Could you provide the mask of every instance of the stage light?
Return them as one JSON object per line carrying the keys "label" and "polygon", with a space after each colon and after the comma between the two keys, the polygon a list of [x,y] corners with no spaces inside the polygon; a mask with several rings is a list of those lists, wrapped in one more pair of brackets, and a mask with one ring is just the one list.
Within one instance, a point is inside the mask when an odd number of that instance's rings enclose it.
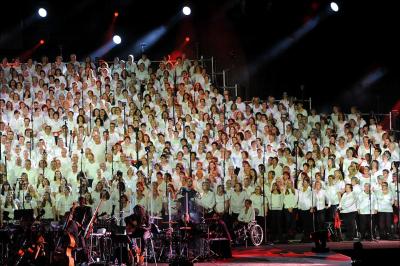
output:
{"label": "stage light", "polygon": [[190,7],[186,6],[184,6],[182,10],[183,14],[187,16],[191,14],[191,10]]}
{"label": "stage light", "polygon": [[114,35],[113,40],[114,43],[118,45],[118,44],[122,43],[120,42],[122,41],[120,36],[118,35]]}
{"label": "stage light", "polygon": [[119,15],[119,13],[118,12],[114,12],[114,17],[118,17]]}
{"label": "stage light", "polygon": [[185,40],[185,42],[190,42],[190,37],[186,37]]}
{"label": "stage light", "polygon": [[339,11],[339,7],[337,3],[335,2],[331,2],[330,5],[331,10],[335,12],[338,12]]}
{"label": "stage light", "polygon": [[38,11],[39,16],[43,18],[47,16],[47,10],[43,8],[39,8]]}
{"label": "stage light", "polygon": [[41,45],[45,44],[45,40],[43,39],[42,38],[39,42],[40,46]]}

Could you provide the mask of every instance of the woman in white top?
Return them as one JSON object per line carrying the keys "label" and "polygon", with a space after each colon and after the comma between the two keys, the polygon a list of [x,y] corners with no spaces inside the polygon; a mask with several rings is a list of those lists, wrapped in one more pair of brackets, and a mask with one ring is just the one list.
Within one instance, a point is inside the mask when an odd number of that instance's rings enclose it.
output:
{"label": "woman in white top", "polygon": [[235,220],[238,218],[240,212],[243,208],[245,200],[247,199],[247,195],[245,191],[242,190],[242,184],[240,183],[236,183],[234,187],[234,191],[231,195],[230,202],[230,204],[232,219]]}
{"label": "woman in white top", "polygon": [[283,201],[284,197],[277,184],[278,183],[273,183],[272,186],[271,190],[271,194],[269,204],[269,209],[270,209],[269,213],[271,225],[271,241],[281,240],[282,236],[282,232],[281,227],[282,219]]}
{"label": "woman in white top", "polygon": [[250,200],[252,200],[252,204],[255,211],[257,223],[262,226],[264,226],[264,218],[267,214],[268,207],[268,201],[267,197],[263,197],[262,192],[261,186],[256,186],[254,192],[250,195]]}
{"label": "woman in white top", "polygon": [[354,192],[351,184],[347,184],[345,187],[345,193],[342,195],[338,208],[340,211],[341,217],[343,218],[344,226],[346,229],[346,237],[348,240],[352,240],[355,236],[355,221],[357,213],[357,198]]}
{"label": "woman in white top", "polygon": [[217,190],[217,192],[215,196],[216,203],[215,208],[215,212],[221,217],[223,217],[223,214],[227,212],[229,209],[229,198],[227,194],[225,192],[223,185],[218,185]]}
{"label": "woman in white top", "polygon": [[283,211],[285,218],[286,230],[286,234],[288,239],[293,239],[295,235],[296,223],[297,206],[298,200],[298,192],[294,187],[292,181],[288,180],[288,182],[286,182],[286,189],[283,196],[284,196],[283,203],[284,207]]}
{"label": "woman in white top", "polygon": [[47,220],[51,221],[55,220],[55,213],[56,209],[55,208],[55,203],[53,199],[52,200],[51,195],[49,191],[45,191],[47,192],[44,192],[42,201],[40,205],[40,209],[43,210],[44,210],[44,214],[42,217],[43,220]]}
{"label": "woman in white top", "polygon": [[298,210],[302,224],[304,234],[303,237],[303,242],[310,242],[310,235],[312,231],[313,227],[312,214],[312,193],[310,187],[310,182],[308,178],[305,178],[302,183],[302,187],[299,189],[298,194]]}
{"label": "woman in white top", "polygon": [[[360,229],[361,238],[371,238],[375,236],[373,235],[371,237],[371,232],[374,234],[375,230],[375,218],[378,211],[378,207],[376,195],[371,191],[371,185],[368,183],[364,183],[364,191],[359,194],[357,201],[357,205],[359,216],[358,214],[359,219]],[[372,229],[371,226],[371,217],[372,219]]]}
{"label": "woman in white top", "polygon": [[323,230],[325,227],[325,209],[326,209],[330,208],[331,204],[331,203],[327,194],[325,190],[323,189],[322,188],[321,183],[322,182],[318,181],[315,183],[315,187],[313,193],[313,205],[315,213],[315,222],[316,220],[315,228],[319,230]]}
{"label": "woman in white top", "polygon": [[148,204],[148,208],[150,216],[155,216],[159,217],[161,216],[162,206],[162,195],[160,195],[158,188],[158,184],[157,182],[153,182],[152,185],[152,192],[149,193]]}
{"label": "woman in white top", "polygon": [[14,198],[13,193],[9,192],[4,200],[2,208],[1,207],[3,217],[2,218],[3,221],[13,220],[14,218],[14,211],[19,209],[18,208],[15,198],[14,200]]}
{"label": "woman in white top", "polygon": [[388,183],[383,181],[382,186],[382,191],[377,192],[378,208],[379,230],[379,234],[381,239],[387,239],[391,236],[390,233],[391,227],[393,223],[393,205],[395,204],[395,200],[391,192],[388,188]]}
{"label": "woman in white top", "polygon": [[327,220],[329,222],[333,222],[339,202],[340,202],[341,194],[337,188],[334,183],[334,179],[333,175],[329,175],[328,178],[326,189],[326,193],[331,205],[328,211]]}

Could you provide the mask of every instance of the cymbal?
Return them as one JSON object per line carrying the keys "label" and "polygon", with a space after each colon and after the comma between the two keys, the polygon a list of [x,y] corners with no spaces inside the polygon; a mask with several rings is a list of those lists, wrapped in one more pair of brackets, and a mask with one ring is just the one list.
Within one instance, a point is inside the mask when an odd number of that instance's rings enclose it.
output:
{"label": "cymbal", "polygon": [[173,221],[164,221],[160,223],[169,224],[176,224],[179,222]]}
{"label": "cymbal", "polygon": [[190,230],[193,228],[191,227],[181,227],[178,229],[183,230]]}

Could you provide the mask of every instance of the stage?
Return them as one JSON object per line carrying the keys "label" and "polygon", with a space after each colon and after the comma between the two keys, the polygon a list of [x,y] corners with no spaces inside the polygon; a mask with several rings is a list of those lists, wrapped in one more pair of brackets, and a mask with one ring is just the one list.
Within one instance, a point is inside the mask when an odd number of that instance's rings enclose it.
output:
{"label": "stage", "polygon": [[[352,257],[354,254],[353,246],[355,242],[347,241],[341,242],[329,242],[327,245],[330,251],[326,253],[316,253],[311,251],[314,246],[314,243],[297,243],[287,244],[265,245],[256,247],[252,246],[246,247],[232,247],[232,258],[226,259],[217,259],[205,262],[195,262],[193,265],[210,266],[246,265],[256,266],[261,265],[283,265],[287,266],[296,265],[352,265]],[[361,265],[368,265],[378,262],[376,261],[385,262],[391,261],[390,265],[400,265],[400,263],[394,262],[394,257],[386,256],[392,254],[397,254],[400,250],[400,241],[362,241],[363,252],[366,256]],[[160,263],[156,265],[169,265],[165,263]],[[155,265],[152,262],[148,265]]]}

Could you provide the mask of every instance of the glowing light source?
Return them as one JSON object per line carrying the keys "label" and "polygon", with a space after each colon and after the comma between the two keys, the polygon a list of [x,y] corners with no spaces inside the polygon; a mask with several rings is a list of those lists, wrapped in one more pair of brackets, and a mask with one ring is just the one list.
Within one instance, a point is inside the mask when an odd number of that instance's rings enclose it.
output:
{"label": "glowing light source", "polygon": [[39,8],[38,11],[39,16],[43,18],[47,16],[47,10],[43,8]]}
{"label": "glowing light source", "polygon": [[331,10],[335,12],[338,12],[339,11],[339,7],[337,3],[335,2],[331,2],[330,5]]}
{"label": "glowing light source", "polygon": [[115,13],[114,11],[114,17],[118,17],[119,15],[120,14],[116,11]]}
{"label": "glowing light source", "polygon": [[190,42],[190,37],[186,37],[185,40],[185,42]]}
{"label": "glowing light source", "polygon": [[113,38],[113,42],[118,45],[119,44],[120,44],[122,40],[120,36],[118,35],[114,35]]}
{"label": "glowing light source", "polygon": [[39,42],[40,46],[41,45],[45,44],[45,40],[43,39],[42,38]]}
{"label": "glowing light source", "polygon": [[182,10],[183,14],[187,16],[191,14],[191,8],[187,6],[184,6]]}

